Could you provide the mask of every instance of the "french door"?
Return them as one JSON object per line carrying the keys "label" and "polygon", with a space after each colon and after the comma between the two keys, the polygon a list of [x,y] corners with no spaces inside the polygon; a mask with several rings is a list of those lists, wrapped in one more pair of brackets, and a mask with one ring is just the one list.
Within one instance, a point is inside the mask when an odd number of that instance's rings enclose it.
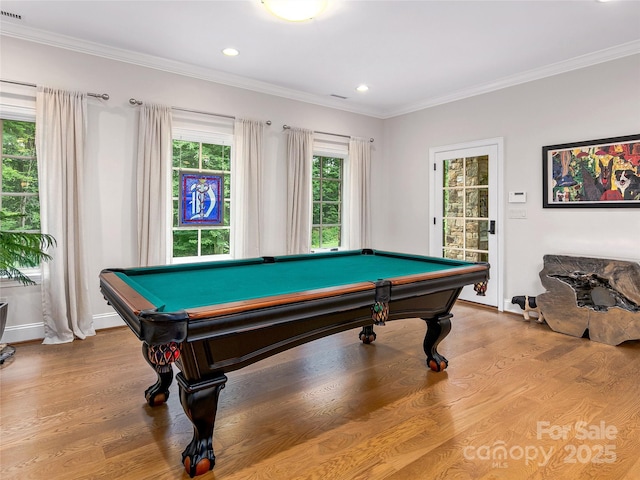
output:
{"label": "french door", "polygon": [[433,256],[470,261],[488,262],[491,266],[490,279],[483,295],[478,295],[473,286],[466,286],[460,295],[461,299],[503,309],[500,300],[502,296],[500,253],[501,249],[501,210],[500,206],[501,190],[502,138],[463,144],[439,147],[430,149],[431,171],[430,185],[431,189],[430,216],[431,229],[430,236],[430,254]]}

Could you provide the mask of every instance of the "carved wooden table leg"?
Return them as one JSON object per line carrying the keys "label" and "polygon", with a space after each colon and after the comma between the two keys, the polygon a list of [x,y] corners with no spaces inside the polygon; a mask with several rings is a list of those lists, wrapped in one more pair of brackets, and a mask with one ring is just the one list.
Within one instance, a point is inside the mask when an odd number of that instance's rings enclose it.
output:
{"label": "carved wooden table leg", "polygon": [[429,319],[422,318],[427,322],[427,331],[424,339],[423,346],[427,359],[427,365],[434,371],[441,371],[447,368],[448,364],[448,360],[443,356],[437,352],[437,345],[447,336],[451,329],[451,323],[452,313]]}
{"label": "carved wooden table leg", "polygon": [[[142,342],[142,347],[143,357],[147,362],[155,371],[157,375],[157,382],[145,390],[145,399],[150,406],[156,406],[165,403],[169,397],[169,388],[173,380],[173,373],[172,366],[173,360],[167,362],[163,360],[159,362],[156,358],[154,348],[145,342]],[[177,358],[178,354],[173,356]]]}
{"label": "carved wooden table leg", "polygon": [[225,386],[227,379],[226,375],[195,385],[188,384],[180,372],[176,377],[180,387],[180,400],[186,414],[193,424],[194,432],[193,438],[182,454],[182,460],[186,471],[191,477],[204,474],[215,466],[215,457],[213,449],[213,434],[219,396],[220,392]]}
{"label": "carved wooden table leg", "polygon": [[369,344],[376,340],[377,334],[374,332],[373,325],[365,325],[359,333],[359,339],[365,344]]}

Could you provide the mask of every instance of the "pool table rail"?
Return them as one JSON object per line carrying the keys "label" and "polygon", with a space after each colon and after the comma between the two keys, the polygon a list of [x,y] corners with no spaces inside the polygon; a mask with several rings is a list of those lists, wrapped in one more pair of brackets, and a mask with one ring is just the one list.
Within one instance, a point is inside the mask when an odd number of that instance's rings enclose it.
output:
{"label": "pool table rail", "polygon": [[100,288],[108,304],[112,306],[139,339],[151,345],[161,345],[173,342],[180,343],[186,340],[188,330],[189,314],[184,310],[173,312],[159,312],[156,306],[149,301],[110,270],[104,270],[100,275]]}

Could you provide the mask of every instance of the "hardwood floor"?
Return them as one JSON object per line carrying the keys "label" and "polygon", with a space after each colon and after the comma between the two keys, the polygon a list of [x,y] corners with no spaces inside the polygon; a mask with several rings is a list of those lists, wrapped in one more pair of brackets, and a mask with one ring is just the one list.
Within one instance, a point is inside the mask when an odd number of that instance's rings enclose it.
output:
{"label": "hardwood floor", "polygon": [[[614,347],[551,332],[547,326],[523,321],[521,317],[459,303],[455,306],[452,332],[438,348],[450,361],[447,371],[437,374],[426,369],[422,347],[425,325],[420,319],[397,321],[376,328],[379,337],[373,346],[360,344],[354,330],[306,344],[231,374],[221,397],[214,439],[218,465],[201,480],[318,479],[326,480],[515,479],[640,479],[640,341]],[[144,401],[144,391],[156,378],[140,354],[140,343],[126,327],[99,332],[97,336],[64,345],[17,344],[16,356],[0,367],[0,479],[62,479],[188,479],[179,459],[182,451],[191,438],[192,428],[180,405],[175,381],[167,405],[150,409]]]}

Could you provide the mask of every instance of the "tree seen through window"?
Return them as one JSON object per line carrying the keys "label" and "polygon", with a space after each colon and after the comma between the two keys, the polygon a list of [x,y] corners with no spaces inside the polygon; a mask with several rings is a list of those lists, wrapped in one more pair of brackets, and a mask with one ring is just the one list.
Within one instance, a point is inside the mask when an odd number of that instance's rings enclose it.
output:
{"label": "tree seen through window", "polygon": [[343,159],[338,157],[313,156],[312,173],[313,209],[311,249],[339,248],[342,244],[342,197],[343,175]]}

